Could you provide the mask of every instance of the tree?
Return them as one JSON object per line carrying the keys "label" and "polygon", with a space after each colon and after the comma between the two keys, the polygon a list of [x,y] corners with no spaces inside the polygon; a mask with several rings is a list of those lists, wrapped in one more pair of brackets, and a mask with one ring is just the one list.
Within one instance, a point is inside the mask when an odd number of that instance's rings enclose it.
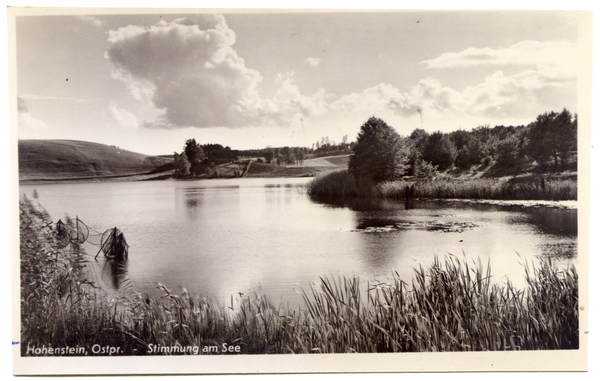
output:
{"label": "tree", "polygon": [[455,164],[460,168],[467,168],[473,165],[479,165],[486,155],[483,145],[478,138],[470,134],[469,137],[468,142],[459,149],[455,160]]}
{"label": "tree", "polygon": [[341,148],[342,150],[346,150],[348,145],[348,134],[344,135],[342,139]]}
{"label": "tree", "polygon": [[510,167],[515,165],[518,161],[520,149],[520,140],[516,133],[507,137],[499,142],[496,147],[496,164],[506,167]]}
{"label": "tree", "polygon": [[567,163],[570,153],[577,150],[577,113],[573,116],[568,110],[564,109],[558,116],[558,122],[560,130],[558,133],[560,137],[557,142],[557,146],[558,156],[561,160],[561,166],[563,166]]}
{"label": "tree", "polygon": [[203,160],[207,158],[201,146],[193,138],[186,140],[184,148],[184,153],[191,166],[190,170],[194,175],[200,173],[201,169],[200,167]]}
{"label": "tree", "polygon": [[204,160],[205,156],[204,152],[201,146],[197,142],[194,138],[186,140],[184,148],[184,152],[191,163],[198,162]]}
{"label": "tree", "polygon": [[270,164],[274,157],[275,157],[275,153],[273,149],[269,147],[267,147],[264,152],[263,155],[267,164]]}
{"label": "tree", "polygon": [[428,137],[429,139],[429,134],[423,129],[415,129],[411,134],[409,137],[415,143],[415,147],[420,150],[422,150],[423,146],[427,141]]}
{"label": "tree", "polygon": [[540,164],[549,159],[554,159],[555,166],[559,167],[559,157],[561,160],[561,165],[565,164],[570,151],[577,149],[577,117],[574,118],[568,110],[564,109],[561,113],[551,112],[538,115],[537,119],[529,127],[527,150],[527,154],[536,160]]}
{"label": "tree", "polygon": [[388,125],[382,120],[375,117],[371,117],[361,127],[356,143],[352,149],[353,153],[350,157],[348,168],[357,182],[369,181],[374,183],[385,181],[393,180],[404,174],[408,166],[406,164],[408,159],[406,150],[403,143],[403,140],[396,130]]}
{"label": "tree", "polygon": [[422,153],[424,144],[427,140],[429,136],[425,130],[421,129],[415,129],[406,141],[409,154],[409,159],[407,163],[410,167],[407,172],[408,175],[415,176],[416,174],[417,163],[422,160]]}
{"label": "tree", "polygon": [[453,165],[458,153],[456,147],[447,134],[437,131],[430,135],[424,145],[422,156],[424,160],[430,162],[433,166],[438,166],[440,170],[444,170]]}
{"label": "tree", "polygon": [[174,152],[173,157],[174,159],[175,177],[182,177],[186,176],[190,174],[190,167],[191,167],[190,163],[187,158],[185,153],[178,154],[177,152]]}

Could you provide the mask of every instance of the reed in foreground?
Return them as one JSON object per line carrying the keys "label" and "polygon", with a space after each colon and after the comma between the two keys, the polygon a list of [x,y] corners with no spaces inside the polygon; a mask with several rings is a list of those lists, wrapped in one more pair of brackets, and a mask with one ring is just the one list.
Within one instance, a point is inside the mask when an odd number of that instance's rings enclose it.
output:
{"label": "reed in foreground", "polygon": [[320,283],[302,292],[305,303],[302,308],[292,309],[276,306],[264,295],[232,297],[230,305],[223,305],[212,299],[184,292],[177,295],[161,284],[162,297],[154,298],[134,292],[126,298],[109,298],[85,277],[85,261],[73,258],[73,252],[55,248],[47,216],[33,203],[23,199],[21,206],[21,355],[36,355],[35,348],[85,348],[88,355],[110,355],[91,345],[102,342],[102,347],[119,347],[118,355],[197,354],[241,354],[460,351],[575,349],[579,347],[578,280],[575,266],[561,271],[548,258],[536,267],[525,263],[526,289],[494,283],[489,263],[485,268],[479,261],[470,264],[449,254],[443,261],[437,259],[428,267],[418,267],[409,285],[395,273],[387,281],[368,284],[368,291],[361,290],[358,278],[321,279]]}

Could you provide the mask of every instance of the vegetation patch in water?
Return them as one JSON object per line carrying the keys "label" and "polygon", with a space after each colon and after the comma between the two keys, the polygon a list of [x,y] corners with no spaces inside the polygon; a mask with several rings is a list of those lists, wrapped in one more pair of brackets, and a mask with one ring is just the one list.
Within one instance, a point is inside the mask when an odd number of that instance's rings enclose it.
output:
{"label": "vegetation patch in water", "polygon": [[368,233],[384,233],[398,231],[412,228],[423,229],[433,231],[459,233],[479,227],[479,225],[472,222],[457,222],[451,221],[447,222],[433,221],[409,221],[383,226],[375,226],[356,229],[351,230],[351,232]]}

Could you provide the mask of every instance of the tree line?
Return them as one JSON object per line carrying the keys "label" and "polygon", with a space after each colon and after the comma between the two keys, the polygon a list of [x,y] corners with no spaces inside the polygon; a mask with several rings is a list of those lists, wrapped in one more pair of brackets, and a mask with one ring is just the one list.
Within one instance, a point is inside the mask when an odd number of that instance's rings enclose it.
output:
{"label": "tree line", "polygon": [[174,152],[173,157],[174,161],[175,177],[183,177],[191,175],[196,176],[204,173],[211,176],[214,172],[214,166],[220,164],[237,160],[240,151],[233,150],[229,147],[224,147],[219,144],[207,144],[201,145],[194,138],[186,140],[183,149],[181,153]]}
{"label": "tree line", "polygon": [[474,166],[491,166],[505,170],[511,169],[511,173],[523,172],[533,165],[547,169],[563,170],[577,167],[577,114],[572,114],[566,109],[559,113],[553,111],[538,115],[535,121],[526,126],[481,126],[469,131],[459,130],[448,133],[438,131],[429,133],[422,129],[416,129],[407,137],[400,136],[395,129],[389,126],[381,119],[372,117],[362,125],[349,162],[349,169],[357,179],[366,179],[376,182],[391,180],[404,176],[428,176],[436,172],[454,169],[468,169]]}
{"label": "tree line", "polygon": [[207,144],[201,145],[193,138],[186,140],[181,153],[174,152],[173,157],[174,161],[175,177],[197,176],[203,174],[210,176],[215,175],[215,166],[220,164],[237,162],[242,158],[258,158],[257,162],[280,165],[302,165],[304,161],[310,154],[310,149],[306,147],[267,147],[262,149],[244,150],[234,150],[229,147],[224,147],[219,144]]}
{"label": "tree line", "polygon": [[215,165],[238,161],[241,157],[258,158],[259,162],[278,165],[302,165],[307,158],[328,155],[351,154],[349,169],[359,176],[365,176],[377,181],[389,180],[403,176],[427,177],[437,172],[455,169],[464,170],[477,166],[481,168],[491,166],[498,168],[511,169],[512,173],[524,172],[534,161],[539,167],[561,169],[576,168],[577,158],[577,115],[564,109],[559,113],[554,111],[541,114],[531,124],[515,126],[480,126],[470,131],[460,130],[447,133],[439,131],[429,133],[422,129],[416,129],[408,136],[403,136],[379,118],[372,117],[362,125],[356,141],[350,143],[346,134],[339,144],[325,136],[310,147],[271,147],[249,150],[236,150],[217,144],[198,144],[195,139],[187,139],[182,152],[173,154],[176,177],[194,176],[213,173]]}

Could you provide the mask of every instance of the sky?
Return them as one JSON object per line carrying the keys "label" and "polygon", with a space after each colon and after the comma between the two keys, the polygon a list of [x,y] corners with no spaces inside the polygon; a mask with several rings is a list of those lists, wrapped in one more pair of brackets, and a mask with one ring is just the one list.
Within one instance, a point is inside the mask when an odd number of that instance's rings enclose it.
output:
{"label": "sky", "polygon": [[207,13],[166,13],[113,15],[101,14],[16,16],[16,72],[19,139],[70,139],[97,142],[147,154],[168,154],[181,151],[186,140],[192,138],[202,144],[216,143],[236,149],[311,145],[325,137],[340,143],[345,134],[353,142],[363,123],[371,116],[379,117],[405,137],[418,127],[430,132],[474,129],[479,126],[530,124],[541,113],[564,109],[577,113],[579,16],[568,11],[479,11],[293,12]]}

